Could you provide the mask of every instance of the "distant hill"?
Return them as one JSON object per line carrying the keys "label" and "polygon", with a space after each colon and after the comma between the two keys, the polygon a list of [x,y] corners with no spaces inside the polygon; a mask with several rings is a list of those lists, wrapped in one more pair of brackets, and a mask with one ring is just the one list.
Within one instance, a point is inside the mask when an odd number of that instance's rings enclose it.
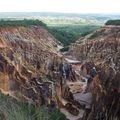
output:
{"label": "distant hill", "polygon": [[53,24],[51,25],[56,24],[54,25],[59,24],[95,24],[93,25],[98,24],[103,25],[107,20],[114,19],[118,19],[120,18],[120,14],[84,14],[68,13],[58,13],[42,12],[27,12],[29,13],[25,12],[6,12],[2,13],[1,11],[0,16],[0,18],[3,19],[3,18],[6,19],[22,19],[26,18],[31,19],[31,18],[36,19],[40,19],[44,21],[46,23],[50,25]]}

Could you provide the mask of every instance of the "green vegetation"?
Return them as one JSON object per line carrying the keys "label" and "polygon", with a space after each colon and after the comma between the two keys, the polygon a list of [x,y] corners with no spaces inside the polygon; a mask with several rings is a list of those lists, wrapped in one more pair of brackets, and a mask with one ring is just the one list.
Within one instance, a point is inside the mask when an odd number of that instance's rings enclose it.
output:
{"label": "green vegetation", "polygon": [[[54,37],[62,43],[65,48],[61,49],[61,51],[65,51],[68,50],[70,44],[75,42],[78,38],[83,37],[91,33],[96,30],[102,25],[104,25],[104,23],[108,18],[109,20],[109,16],[100,15],[80,14],[74,14],[58,13],[44,13],[43,15],[42,13],[40,19],[46,24],[47,24],[49,30]],[[41,13],[37,13],[38,16]]]}
{"label": "green vegetation", "polygon": [[1,93],[0,94],[0,120],[4,120],[4,116],[7,120],[66,120],[65,116],[61,113],[60,112],[59,110],[55,110],[52,112],[48,112],[48,108],[44,106],[38,107],[33,106],[35,105],[30,105],[26,103],[20,102],[19,102],[8,96],[6,96]]}
{"label": "green vegetation", "polygon": [[36,25],[46,27],[46,23],[45,25],[42,21],[38,20],[26,19],[22,20],[0,20],[0,26],[4,27],[7,26],[23,26]]}
{"label": "green vegetation", "polygon": [[[99,28],[99,26],[81,25],[71,25],[67,26],[61,25],[63,26],[47,26],[49,27],[49,31],[53,34],[55,38],[59,40],[65,47],[70,45],[70,44],[75,42],[81,35],[82,37],[94,31]],[[65,48],[66,49],[69,47]]]}
{"label": "green vegetation", "polygon": [[109,20],[104,24],[107,25],[120,25],[120,20]]}

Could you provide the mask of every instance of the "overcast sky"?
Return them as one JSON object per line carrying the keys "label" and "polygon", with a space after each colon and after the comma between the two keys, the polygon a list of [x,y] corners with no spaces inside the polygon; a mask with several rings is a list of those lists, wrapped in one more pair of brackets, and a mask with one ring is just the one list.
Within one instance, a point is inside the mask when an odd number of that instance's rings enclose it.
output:
{"label": "overcast sky", "polygon": [[120,13],[120,0],[0,0],[0,12],[53,12],[76,13]]}

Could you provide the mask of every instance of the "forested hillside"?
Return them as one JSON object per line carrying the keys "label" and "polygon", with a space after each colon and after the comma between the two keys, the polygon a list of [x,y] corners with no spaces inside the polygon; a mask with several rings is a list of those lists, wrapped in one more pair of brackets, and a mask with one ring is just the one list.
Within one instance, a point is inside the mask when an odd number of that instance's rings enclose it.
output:
{"label": "forested hillside", "polygon": [[48,26],[50,30],[50,31],[55,37],[57,39],[62,43],[63,43],[64,47],[65,46],[71,45],[70,44],[75,42],[80,36],[82,37],[90,33],[91,33],[99,28],[99,26],[87,25],[72,25],[72,24],[68,26],[61,25],[63,26]]}

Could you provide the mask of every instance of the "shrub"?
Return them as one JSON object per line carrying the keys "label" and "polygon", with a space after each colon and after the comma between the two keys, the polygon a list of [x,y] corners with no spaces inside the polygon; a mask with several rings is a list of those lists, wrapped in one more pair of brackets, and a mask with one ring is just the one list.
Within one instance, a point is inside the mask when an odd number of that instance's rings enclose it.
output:
{"label": "shrub", "polygon": [[5,94],[0,93],[0,118],[2,117],[2,113],[4,113],[7,120],[66,120],[65,116],[61,113],[60,112],[60,111],[56,109],[52,112],[50,113],[48,112],[48,108],[45,106],[41,106],[36,108],[34,105],[29,105],[28,103],[20,102],[17,101],[10,97],[3,95]]}

